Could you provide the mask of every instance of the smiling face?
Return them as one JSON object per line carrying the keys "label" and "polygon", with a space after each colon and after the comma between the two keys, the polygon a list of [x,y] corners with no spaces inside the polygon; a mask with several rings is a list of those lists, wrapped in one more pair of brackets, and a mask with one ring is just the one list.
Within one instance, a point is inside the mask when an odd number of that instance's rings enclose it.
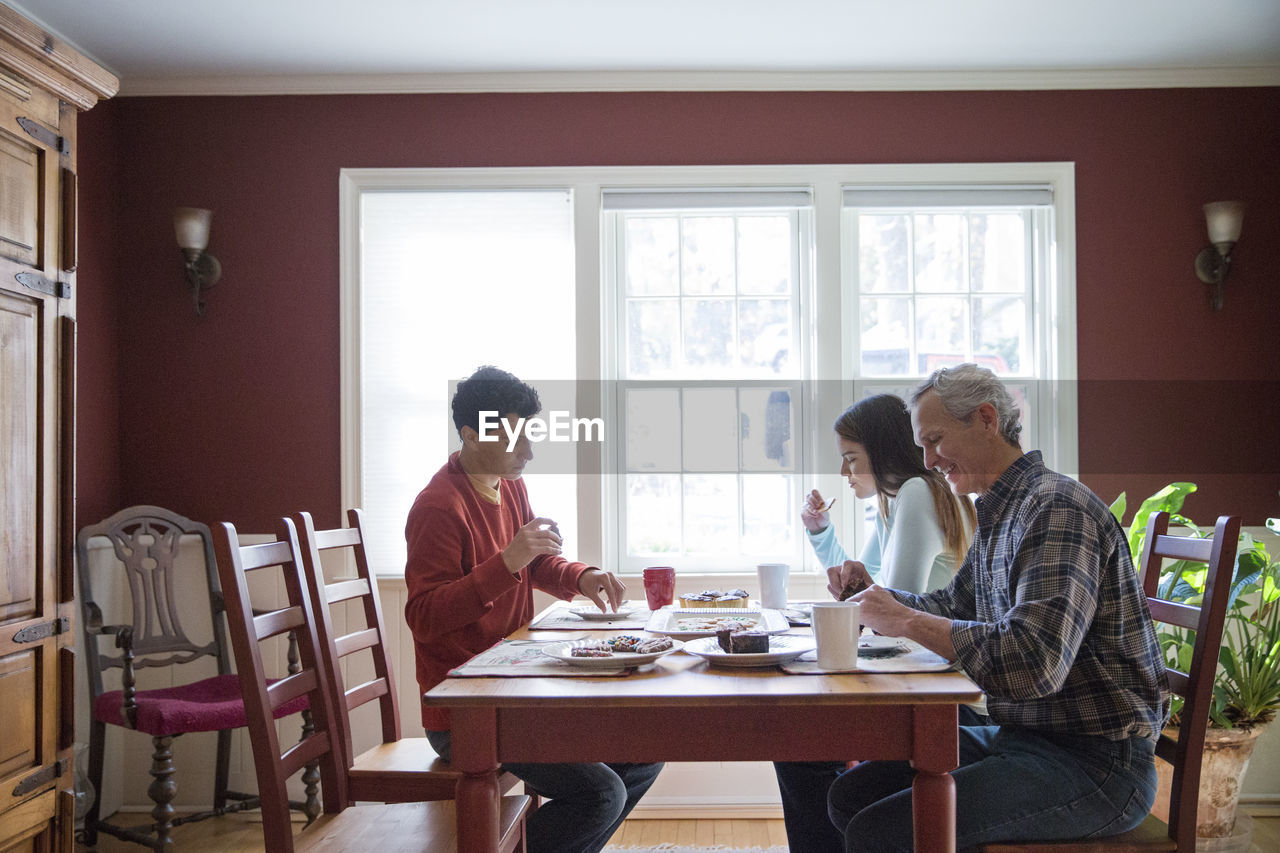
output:
{"label": "smiling face", "polygon": [[877,492],[877,485],[872,471],[870,458],[863,444],[848,439],[837,434],[836,441],[842,458],[841,473],[848,481],[857,498],[862,499],[873,497]]}
{"label": "smiling face", "polygon": [[497,437],[496,441],[480,441],[478,433],[469,426],[462,427],[461,434],[463,444],[461,462],[467,473],[496,485],[499,479],[515,480],[521,478],[524,468],[534,455],[526,429],[522,429],[512,450],[508,452],[507,447],[510,442],[508,429],[514,430],[519,419],[517,413],[509,413],[503,417],[509,426],[489,430],[488,435]]}
{"label": "smiling face", "polygon": [[947,412],[937,394],[930,390],[912,407],[911,418],[916,443],[923,448],[925,465],[942,473],[956,495],[984,494],[1004,471],[1021,455],[1021,451],[1007,443],[1001,435],[995,409],[990,403],[984,403],[966,420],[956,419]]}

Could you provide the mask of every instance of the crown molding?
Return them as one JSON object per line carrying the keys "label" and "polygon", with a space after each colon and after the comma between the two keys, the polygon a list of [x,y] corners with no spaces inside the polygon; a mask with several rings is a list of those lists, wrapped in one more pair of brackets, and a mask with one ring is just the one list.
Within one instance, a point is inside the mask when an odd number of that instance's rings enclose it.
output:
{"label": "crown molding", "polygon": [[527,72],[386,74],[256,75],[122,77],[120,96],[219,96],[424,93],[646,92],[749,91],[986,91],[1254,87],[1280,86],[1280,65],[1246,67],[1053,70],[878,71],[857,72],[683,71]]}

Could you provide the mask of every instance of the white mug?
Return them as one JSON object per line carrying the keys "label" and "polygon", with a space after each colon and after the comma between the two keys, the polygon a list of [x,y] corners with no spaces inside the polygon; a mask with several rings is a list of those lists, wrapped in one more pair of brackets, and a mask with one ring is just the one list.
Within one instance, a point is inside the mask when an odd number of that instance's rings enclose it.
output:
{"label": "white mug", "polygon": [[789,575],[789,565],[778,563],[758,564],[757,570],[760,592],[761,607],[769,609],[781,609],[786,607]]}
{"label": "white mug", "polygon": [[812,625],[817,647],[817,663],[819,669],[831,671],[853,670],[857,667],[858,647],[858,636],[860,629],[860,604],[850,601],[815,602],[812,606]]}

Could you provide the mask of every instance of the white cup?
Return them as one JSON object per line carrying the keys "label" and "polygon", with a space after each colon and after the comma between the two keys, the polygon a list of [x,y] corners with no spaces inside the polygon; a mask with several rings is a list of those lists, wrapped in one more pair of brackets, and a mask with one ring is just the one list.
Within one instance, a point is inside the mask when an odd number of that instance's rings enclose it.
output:
{"label": "white cup", "polygon": [[760,592],[761,607],[769,609],[781,609],[786,607],[789,575],[789,565],[780,563],[758,564],[757,570]]}
{"label": "white cup", "polygon": [[818,669],[832,671],[854,670],[857,666],[858,648],[858,636],[860,628],[860,604],[850,601],[815,602],[812,606],[812,626],[816,641]]}

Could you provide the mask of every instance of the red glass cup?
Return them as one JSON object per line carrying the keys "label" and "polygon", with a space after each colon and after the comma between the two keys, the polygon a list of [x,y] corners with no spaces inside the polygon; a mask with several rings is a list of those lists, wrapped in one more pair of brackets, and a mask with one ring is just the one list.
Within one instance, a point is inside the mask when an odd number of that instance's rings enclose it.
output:
{"label": "red glass cup", "polygon": [[643,570],[643,581],[648,606],[650,610],[657,610],[664,606],[672,604],[674,600],[675,576],[675,571],[673,567],[648,567]]}

